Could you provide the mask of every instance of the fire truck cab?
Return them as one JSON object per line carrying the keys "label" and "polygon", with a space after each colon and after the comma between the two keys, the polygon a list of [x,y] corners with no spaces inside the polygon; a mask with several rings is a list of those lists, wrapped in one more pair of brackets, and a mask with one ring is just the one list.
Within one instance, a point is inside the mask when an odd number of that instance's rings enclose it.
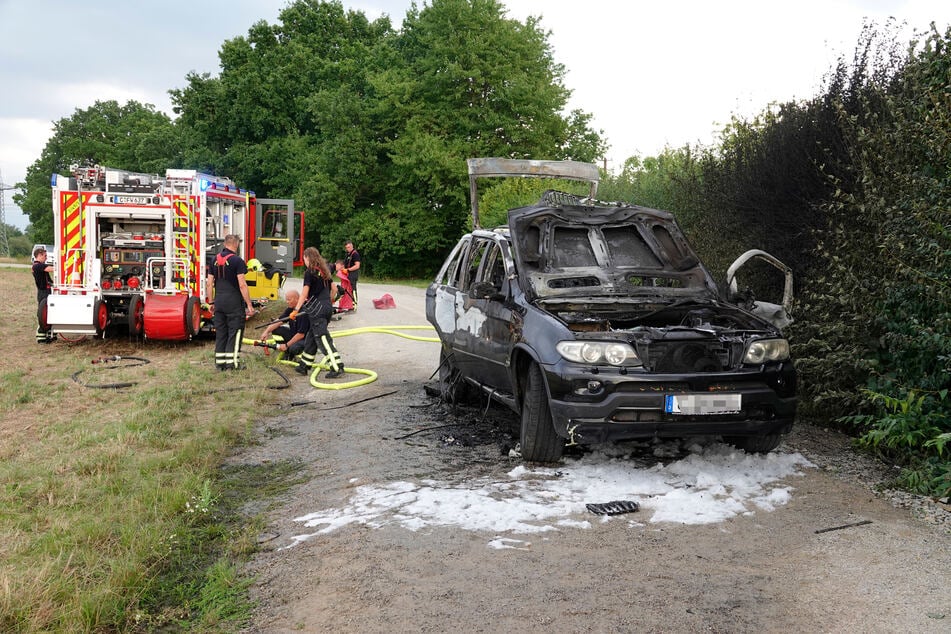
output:
{"label": "fire truck cab", "polygon": [[[54,268],[52,292],[45,307],[45,318],[54,333],[78,335],[102,335],[110,324],[126,324],[130,334],[158,340],[187,340],[197,335],[210,319],[209,309],[201,303],[211,290],[206,288],[207,267],[221,247],[225,235],[234,233],[242,238],[240,255],[247,260],[254,257],[255,228],[261,225],[261,203],[293,218],[293,201],[258,201],[253,192],[239,188],[232,180],[185,169],[168,169],[164,177],[95,166],[74,168],[69,176],[54,174],[51,179],[56,263]],[[293,256],[290,261],[268,262],[268,270],[249,274],[252,300],[263,302],[277,298],[283,276],[293,271]]]}

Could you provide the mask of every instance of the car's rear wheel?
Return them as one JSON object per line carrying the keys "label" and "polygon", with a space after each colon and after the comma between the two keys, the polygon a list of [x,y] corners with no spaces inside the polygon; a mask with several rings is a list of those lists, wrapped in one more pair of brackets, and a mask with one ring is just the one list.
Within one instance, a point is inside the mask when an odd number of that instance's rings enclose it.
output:
{"label": "car's rear wheel", "polygon": [[441,398],[448,403],[464,403],[472,398],[472,389],[461,375],[453,360],[453,353],[442,346],[440,352],[439,369],[438,373]]}
{"label": "car's rear wheel", "polygon": [[525,392],[522,400],[520,442],[522,459],[533,462],[555,462],[562,456],[565,441],[557,435],[553,424],[548,397],[541,370],[537,364],[532,363],[529,367],[525,379]]}
{"label": "car's rear wheel", "polygon": [[777,448],[782,440],[783,434],[765,434],[767,435],[753,436],[728,437],[723,440],[728,443],[749,453],[767,453]]}

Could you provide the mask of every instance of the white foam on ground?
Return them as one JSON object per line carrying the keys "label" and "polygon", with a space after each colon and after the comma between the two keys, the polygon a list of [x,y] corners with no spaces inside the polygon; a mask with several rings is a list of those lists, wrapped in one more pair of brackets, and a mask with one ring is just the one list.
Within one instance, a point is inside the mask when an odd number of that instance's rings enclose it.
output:
{"label": "white foam on ground", "polygon": [[294,519],[305,527],[319,529],[293,536],[290,546],[354,523],[377,528],[395,526],[414,531],[442,525],[494,534],[491,548],[528,547],[501,535],[543,533],[567,529],[588,529],[606,520],[587,511],[585,504],[623,500],[637,501],[641,509],[634,515],[622,515],[632,528],[652,523],[709,524],[760,511],[769,512],[789,502],[794,488],[780,481],[790,477],[803,475],[801,469],[816,467],[799,453],[785,454],[749,455],[723,444],[690,446],[690,455],[673,462],[644,468],[610,450],[595,452],[578,459],[567,459],[558,467],[530,468],[521,465],[508,472],[504,478],[453,482],[435,480],[401,481],[359,486],[344,506],[316,511]]}

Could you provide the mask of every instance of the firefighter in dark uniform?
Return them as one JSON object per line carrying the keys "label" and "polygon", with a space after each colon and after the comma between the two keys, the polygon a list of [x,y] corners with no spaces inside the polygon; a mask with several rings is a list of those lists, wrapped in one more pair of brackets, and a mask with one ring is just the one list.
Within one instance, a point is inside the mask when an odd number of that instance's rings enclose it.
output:
{"label": "firefighter in dark uniform", "polygon": [[358,251],[354,247],[352,241],[347,241],[345,245],[346,255],[343,262],[344,270],[348,277],[351,286],[350,293],[354,303],[354,308],[356,308],[357,300],[357,284],[359,276],[359,271],[361,267],[361,257]]}
{"label": "firefighter in dark uniform", "polygon": [[280,338],[281,342],[277,344],[277,349],[284,352],[284,359],[288,361],[303,351],[306,337],[310,330],[310,321],[309,316],[306,312],[298,313],[294,319],[290,319],[290,315],[295,309],[300,297],[300,293],[293,289],[287,291],[285,297],[288,306],[277,319],[285,321],[269,325],[260,336],[260,341],[267,341],[272,334]]}
{"label": "firefighter in dark uniform", "polygon": [[44,327],[44,302],[51,295],[52,275],[53,267],[47,263],[47,253],[44,247],[40,246],[34,249],[33,258],[32,272],[37,290],[37,320],[38,324],[35,335],[37,344],[51,343],[55,338],[48,325]]}
{"label": "firefighter in dark uniform", "polygon": [[[248,270],[245,262],[237,253],[241,241],[239,237],[233,234],[229,234],[224,237],[223,249],[215,258],[213,265],[208,269],[207,286],[209,294],[214,288],[213,322],[216,331],[215,362],[217,370],[231,370],[238,369],[240,360],[240,350],[245,321],[254,313],[245,276]],[[209,304],[212,299],[206,298]]]}
{"label": "firefighter in dark uniform", "polygon": [[334,312],[332,298],[336,291],[329,267],[316,248],[308,247],[303,254],[306,267],[301,294],[294,311],[289,314],[294,319],[302,310],[309,315],[311,323],[310,331],[305,339],[304,350],[300,356],[300,361],[296,371],[302,374],[308,374],[319,361],[316,357],[318,350],[327,357],[331,370],[326,374],[326,378],[336,378],[344,374],[344,364],[334,345],[328,329],[328,323]]}

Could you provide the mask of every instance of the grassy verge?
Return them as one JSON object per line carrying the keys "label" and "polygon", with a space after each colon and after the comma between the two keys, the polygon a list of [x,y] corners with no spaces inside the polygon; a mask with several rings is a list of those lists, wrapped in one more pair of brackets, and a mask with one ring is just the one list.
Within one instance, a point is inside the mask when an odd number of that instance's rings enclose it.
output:
{"label": "grassy verge", "polygon": [[[231,631],[249,616],[245,581],[237,574],[237,562],[255,550],[258,525],[239,511],[254,496],[271,495],[298,480],[301,465],[276,463],[265,468],[223,468],[224,457],[248,438],[253,421],[266,415],[280,393],[270,388],[282,383],[258,355],[245,355],[249,368],[229,375],[227,384],[213,368],[211,344],[199,341],[176,344],[130,342],[122,333],[111,339],[41,346],[32,341],[34,302],[29,271],[4,268],[0,277],[0,296],[17,299],[0,327],[4,361],[0,385],[0,632],[80,632],[148,630]],[[90,359],[113,355],[148,358],[149,364],[122,362],[92,365]]]}
{"label": "grassy verge", "polygon": [[360,283],[377,284],[398,284],[402,286],[406,286],[416,288],[426,288],[434,281],[429,278],[422,279],[416,278],[386,278],[366,277],[362,276],[358,279]]}

